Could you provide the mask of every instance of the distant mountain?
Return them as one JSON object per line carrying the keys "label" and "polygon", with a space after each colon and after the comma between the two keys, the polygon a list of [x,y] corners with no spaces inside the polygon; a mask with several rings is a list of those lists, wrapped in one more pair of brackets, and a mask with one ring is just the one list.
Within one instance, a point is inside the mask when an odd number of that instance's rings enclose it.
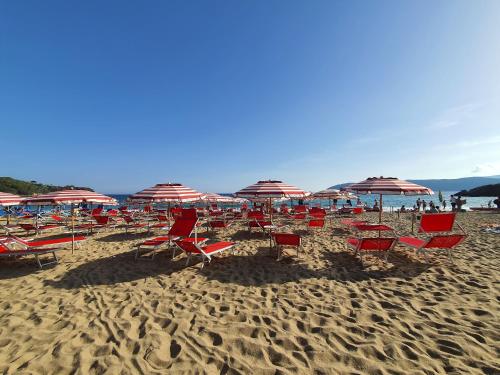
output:
{"label": "distant mountain", "polygon": [[[479,186],[496,184],[500,182],[500,176],[489,176],[487,177],[468,177],[453,179],[412,179],[408,181],[430,188],[435,191],[453,191],[468,190]],[[346,186],[351,183],[344,183],[338,184],[331,187],[335,189],[339,189]]]}
{"label": "distant mountain", "polygon": [[93,191],[91,188],[85,187],[78,187],[71,185],[63,186],[49,185],[40,183],[36,181],[25,181],[19,180],[9,177],[0,177],[0,192],[22,195],[28,196],[34,194],[46,193],[68,189],[77,189]]}
{"label": "distant mountain", "polygon": [[457,193],[456,195],[466,196],[473,197],[488,197],[486,196],[495,197],[499,197],[500,195],[500,183],[495,184],[486,185],[467,190],[463,190]]}

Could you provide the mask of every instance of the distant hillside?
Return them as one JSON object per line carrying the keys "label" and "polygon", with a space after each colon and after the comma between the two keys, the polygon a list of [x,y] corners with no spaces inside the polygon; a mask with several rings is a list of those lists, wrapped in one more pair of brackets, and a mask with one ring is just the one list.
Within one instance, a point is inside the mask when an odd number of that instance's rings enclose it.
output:
{"label": "distant hillside", "polygon": [[85,187],[77,187],[72,185],[62,186],[43,184],[36,181],[23,181],[8,177],[0,177],[0,192],[3,192],[27,196],[35,194],[45,193],[73,188],[78,189],[93,191],[91,188]]}
{"label": "distant hillside", "polygon": [[456,195],[466,196],[473,197],[482,197],[489,196],[494,197],[492,196],[499,197],[500,195],[500,183],[495,184],[486,185],[467,190],[463,190],[457,193]]}
{"label": "distant hillside", "polygon": [[[492,176],[488,177],[469,177],[453,179],[412,179],[408,181],[430,188],[435,191],[453,191],[468,190],[480,186],[486,185],[490,185],[500,183],[500,176]],[[350,184],[348,183],[344,183],[332,186],[331,188],[338,189]]]}

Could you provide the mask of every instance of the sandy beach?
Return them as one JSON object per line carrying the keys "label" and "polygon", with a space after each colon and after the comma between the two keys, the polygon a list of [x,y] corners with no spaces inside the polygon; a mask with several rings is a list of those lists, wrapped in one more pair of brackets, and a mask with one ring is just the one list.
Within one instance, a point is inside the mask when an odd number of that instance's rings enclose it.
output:
{"label": "sandy beach", "polygon": [[[152,234],[126,234],[121,230],[112,230],[93,235],[72,256],[71,251],[62,251],[60,264],[39,271],[33,258],[0,261],[0,370],[3,374],[174,373],[245,374],[311,373],[342,374],[500,374],[499,286],[500,262],[500,235],[480,231],[483,224],[500,224],[500,215],[484,213],[460,213],[457,220],[470,236],[455,252],[454,264],[450,264],[445,255],[432,256],[430,265],[415,256],[414,250],[400,246],[390,255],[387,264],[377,257],[368,257],[364,268],[344,244],[348,234],[336,220],[324,230],[308,234],[301,225],[293,225],[293,231],[302,234],[304,247],[300,257],[287,257],[278,263],[269,250],[269,239],[260,232],[249,233],[242,224],[236,224],[223,232],[209,233],[207,237],[237,242],[235,254],[226,253],[204,269],[196,262],[186,268],[184,253],[171,260],[171,250],[164,250],[152,261],[134,261],[133,245]],[[384,220],[397,228],[399,234],[409,233],[409,216],[399,219],[387,213]]]}

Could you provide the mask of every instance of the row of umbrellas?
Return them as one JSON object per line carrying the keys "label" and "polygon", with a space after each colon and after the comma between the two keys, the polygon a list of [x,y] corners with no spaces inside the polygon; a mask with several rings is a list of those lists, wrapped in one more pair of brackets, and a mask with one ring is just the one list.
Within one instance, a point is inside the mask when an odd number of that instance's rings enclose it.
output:
{"label": "row of umbrellas", "polygon": [[[238,198],[269,200],[270,205],[273,199],[287,198],[292,199],[300,199],[308,197],[331,199],[351,199],[356,197],[351,193],[362,194],[380,194],[380,207],[382,207],[382,196],[387,194],[394,195],[412,195],[433,194],[431,189],[406,181],[390,177],[373,177],[347,187],[346,191],[331,189],[324,190],[311,195],[311,194],[297,187],[275,180],[262,180],[235,193],[236,198],[224,196],[217,194],[204,194],[178,183],[172,183],[158,184],[132,195],[127,199],[131,202],[148,203],[181,203],[198,201],[203,199],[214,202],[239,203]],[[24,199],[16,195],[5,193],[0,193],[0,206],[7,206],[23,204],[34,205],[59,205],[63,204],[72,205],[82,203],[91,203],[113,205],[117,203],[113,198],[94,192],[83,190],[65,190],[39,195]],[[379,222],[382,217],[382,210],[379,211]]]}

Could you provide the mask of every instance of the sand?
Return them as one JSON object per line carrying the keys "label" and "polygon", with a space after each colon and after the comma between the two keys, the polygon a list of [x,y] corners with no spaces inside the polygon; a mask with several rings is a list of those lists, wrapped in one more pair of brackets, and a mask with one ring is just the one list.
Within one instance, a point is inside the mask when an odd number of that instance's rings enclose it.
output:
{"label": "sand", "polygon": [[[186,268],[184,254],[172,259],[168,249],[151,261],[134,261],[132,246],[145,238],[146,234],[127,234],[114,230],[92,236],[73,256],[69,250],[62,253],[60,265],[38,271],[32,258],[0,262],[0,370],[3,374],[171,373],[246,374],[309,373],[354,374],[500,374],[499,285],[500,235],[481,232],[481,225],[499,223],[500,214],[464,213],[457,218],[471,236],[456,251],[453,265],[443,255],[433,256],[429,265],[407,248],[397,247],[386,264],[376,257],[368,257],[364,268],[344,246],[347,233],[335,222],[325,230],[307,234],[301,226],[294,226],[293,230],[303,235],[304,248],[300,258],[287,257],[279,263],[269,254],[269,239],[258,232],[250,234],[240,224],[209,237],[237,242],[236,253],[225,255],[202,270],[198,261]],[[386,220],[397,227],[401,234],[409,231],[409,218],[397,219],[386,214]]]}

